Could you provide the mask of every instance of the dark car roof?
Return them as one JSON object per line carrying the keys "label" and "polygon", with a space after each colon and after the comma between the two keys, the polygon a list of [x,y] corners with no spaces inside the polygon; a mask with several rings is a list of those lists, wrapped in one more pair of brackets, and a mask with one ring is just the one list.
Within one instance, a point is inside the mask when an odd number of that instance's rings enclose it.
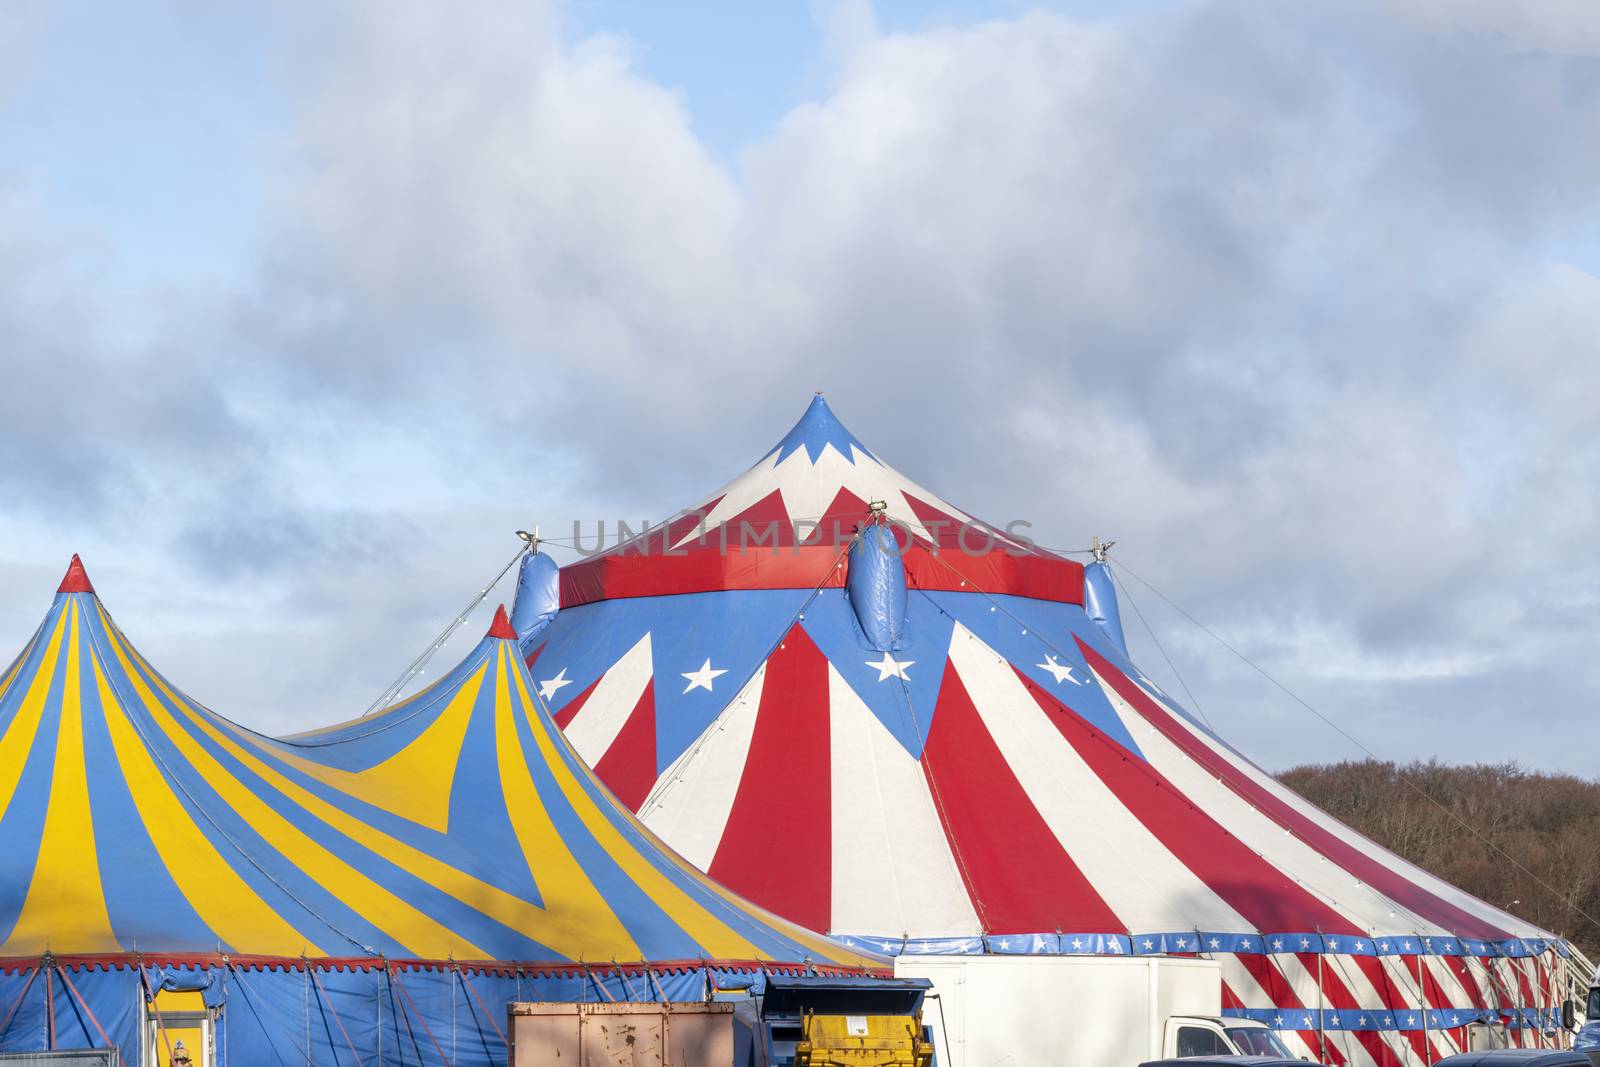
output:
{"label": "dark car roof", "polygon": [[1502,1049],[1498,1050],[1462,1053],[1435,1061],[1435,1067],[1590,1067],[1592,1060],[1582,1052],[1565,1050]]}
{"label": "dark car roof", "polygon": [[1139,1067],[1306,1067],[1303,1061],[1273,1056],[1205,1056],[1149,1061]]}

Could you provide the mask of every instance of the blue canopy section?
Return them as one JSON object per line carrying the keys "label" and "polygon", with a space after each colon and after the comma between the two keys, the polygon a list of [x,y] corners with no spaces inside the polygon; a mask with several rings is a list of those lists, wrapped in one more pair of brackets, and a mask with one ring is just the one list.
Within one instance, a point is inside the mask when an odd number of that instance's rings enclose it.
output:
{"label": "blue canopy section", "polygon": [[[650,666],[655,685],[657,771],[663,770],[699,736],[766,659],[804,607],[809,593],[804,590],[751,590],[609,600],[566,609],[546,631],[546,641],[533,650],[532,676],[556,716],[647,636],[650,640]],[[704,680],[696,685],[691,674]]]}
{"label": "blue canopy section", "polygon": [[[141,966],[134,962],[32,961],[0,974],[0,1052],[15,1053],[114,1048],[128,1067],[144,1063],[140,1030],[155,1023],[149,997],[162,992],[199,992],[213,1037],[216,1064],[287,1066],[310,1063],[340,1067],[397,1067],[447,1063],[455,1067],[503,1067],[507,1062],[507,1007],[514,1002],[705,1002],[730,987],[764,999],[772,981],[786,976],[786,969],[719,967],[695,964],[633,968],[480,968],[447,964],[397,964],[375,959],[309,966],[294,960],[273,963],[215,958]],[[893,981],[814,976],[810,981],[841,982],[844,992],[871,997],[873,981],[888,981],[891,996],[910,996]],[[755,1039],[753,1012],[734,1015],[737,1043],[746,1048]],[[154,1029],[161,1062],[167,1058],[160,1029]]]}
{"label": "blue canopy section", "polygon": [[844,589],[824,589],[807,608],[802,626],[844,681],[909,753],[919,757],[927,738],[945,670],[954,619],[923,594],[909,597],[905,630],[898,651],[878,651],[864,640]]}
{"label": "blue canopy section", "polygon": [[[865,632],[848,586],[817,590],[742,590],[606,600],[563,610],[533,652],[532,676],[557,716],[643,640],[650,641],[649,671],[654,680],[657,773],[671,765],[702,733],[765,661],[794,623],[802,626],[841,678],[910,754],[920,756],[930,729],[948,658],[953,627],[959,622],[1041,688],[1135,754],[1140,751],[1089,671],[1073,637],[1080,637],[1132,674],[1136,668],[1079,606],[1040,599],[953,591],[912,589],[907,593],[902,624],[888,634],[894,647],[884,651]],[[704,685],[692,685],[689,675],[708,670]]]}

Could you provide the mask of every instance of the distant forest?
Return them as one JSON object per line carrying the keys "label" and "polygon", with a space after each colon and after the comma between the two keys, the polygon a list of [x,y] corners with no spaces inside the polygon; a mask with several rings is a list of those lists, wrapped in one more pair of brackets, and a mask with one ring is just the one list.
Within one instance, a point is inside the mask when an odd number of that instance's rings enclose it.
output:
{"label": "distant forest", "polygon": [[[1278,776],[1284,784],[1385,847],[1480,898],[1567,938],[1592,959],[1600,960],[1600,925],[1587,916],[1600,916],[1600,784],[1568,775],[1530,772],[1514,764],[1451,766],[1430,761],[1402,765],[1372,760],[1296,767]],[[1546,888],[1456,822],[1445,811],[1458,816],[1551,889]],[[1418,794],[1417,789],[1443,807],[1444,811]]]}

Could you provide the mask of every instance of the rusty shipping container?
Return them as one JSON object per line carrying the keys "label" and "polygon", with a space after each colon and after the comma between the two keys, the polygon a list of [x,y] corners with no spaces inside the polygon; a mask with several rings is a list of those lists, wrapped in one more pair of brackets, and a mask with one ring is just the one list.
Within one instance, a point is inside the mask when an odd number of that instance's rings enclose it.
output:
{"label": "rusty shipping container", "polygon": [[508,1006],[511,1067],[732,1067],[734,1055],[733,1005],[725,1003],[566,1003],[514,1003]]}

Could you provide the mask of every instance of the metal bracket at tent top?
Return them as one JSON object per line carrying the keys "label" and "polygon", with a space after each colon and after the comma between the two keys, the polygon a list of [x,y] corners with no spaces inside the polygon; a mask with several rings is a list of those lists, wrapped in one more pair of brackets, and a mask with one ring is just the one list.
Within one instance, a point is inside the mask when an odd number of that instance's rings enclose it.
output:
{"label": "metal bracket at tent top", "polygon": [[536,523],[531,533],[525,530],[516,530],[516,536],[525,542],[529,546],[527,551],[532,552],[537,552],[541,541],[539,527]]}
{"label": "metal bracket at tent top", "polygon": [[1096,536],[1092,538],[1091,555],[1096,562],[1107,563],[1109,550],[1116,544],[1115,540],[1103,542]]}

